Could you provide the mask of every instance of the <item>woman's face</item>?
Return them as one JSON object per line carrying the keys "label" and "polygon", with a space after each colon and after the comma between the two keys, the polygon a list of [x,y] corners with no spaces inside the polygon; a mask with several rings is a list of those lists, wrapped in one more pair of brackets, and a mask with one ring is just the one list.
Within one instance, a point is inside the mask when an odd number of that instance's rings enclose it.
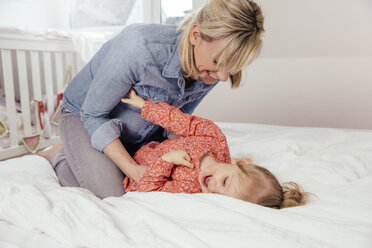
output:
{"label": "woman's face", "polygon": [[194,46],[194,51],[195,63],[197,68],[200,73],[202,81],[206,84],[213,84],[219,80],[223,81],[227,81],[229,76],[228,72],[220,68],[217,68],[217,62],[220,56],[212,57],[216,50],[218,49],[222,42],[222,40],[207,41],[202,39],[200,32],[200,28],[198,24],[194,24],[191,30],[190,35],[190,43]]}

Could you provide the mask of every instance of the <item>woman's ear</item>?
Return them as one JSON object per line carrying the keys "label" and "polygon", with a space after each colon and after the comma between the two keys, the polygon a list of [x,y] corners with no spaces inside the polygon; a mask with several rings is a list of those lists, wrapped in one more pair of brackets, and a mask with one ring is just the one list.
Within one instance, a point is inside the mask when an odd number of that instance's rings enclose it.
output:
{"label": "woman's ear", "polygon": [[200,28],[199,24],[193,24],[193,25],[190,31],[189,37],[190,43],[194,46],[198,44],[201,38],[200,29]]}

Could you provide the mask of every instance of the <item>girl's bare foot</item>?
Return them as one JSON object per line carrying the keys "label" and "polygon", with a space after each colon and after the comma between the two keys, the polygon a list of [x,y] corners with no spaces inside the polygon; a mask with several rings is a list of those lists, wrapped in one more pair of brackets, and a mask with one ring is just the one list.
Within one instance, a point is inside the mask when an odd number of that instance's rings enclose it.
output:
{"label": "girl's bare foot", "polygon": [[43,157],[47,159],[50,163],[51,162],[51,158],[55,155],[55,153],[62,149],[63,149],[63,144],[57,144],[55,145],[50,149],[44,151],[40,151],[37,153],[38,155]]}

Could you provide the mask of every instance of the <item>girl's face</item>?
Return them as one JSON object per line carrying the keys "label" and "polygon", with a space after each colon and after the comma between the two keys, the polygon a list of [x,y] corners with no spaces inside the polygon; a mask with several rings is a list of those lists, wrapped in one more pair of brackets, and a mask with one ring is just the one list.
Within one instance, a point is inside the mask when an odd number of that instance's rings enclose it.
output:
{"label": "girl's face", "polygon": [[[206,157],[201,160],[201,164],[199,178],[199,182],[201,186],[203,193],[215,193],[233,197],[238,199],[247,200],[250,202],[254,202],[258,199],[259,195],[255,195],[258,191],[254,188],[256,183],[255,182],[256,178],[260,176],[259,174],[260,172],[255,169],[254,166],[250,166],[246,169],[248,173],[248,176],[240,169],[238,165],[234,164],[229,164],[219,163],[211,156],[207,155]],[[242,190],[253,193],[249,195],[249,199],[242,199]]]}
{"label": "girl's face", "polygon": [[220,68],[217,68],[217,62],[220,56],[213,57],[213,55],[222,43],[224,41],[220,40],[206,41],[201,38],[200,29],[199,24],[194,24],[191,30],[190,35],[190,43],[194,46],[194,51],[195,63],[198,70],[201,75],[200,77],[205,84],[213,84],[219,80],[223,81],[227,81],[229,76],[228,72]]}

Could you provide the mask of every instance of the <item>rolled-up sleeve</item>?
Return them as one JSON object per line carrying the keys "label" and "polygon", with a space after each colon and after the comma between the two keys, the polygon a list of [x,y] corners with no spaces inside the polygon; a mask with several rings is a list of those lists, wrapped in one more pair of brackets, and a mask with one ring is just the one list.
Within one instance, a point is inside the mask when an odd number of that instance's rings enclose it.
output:
{"label": "rolled-up sleeve", "polygon": [[139,79],[143,73],[146,63],[146,51],[143,39],[137,31],[135,25],[131,25],[122,31],[118,36],[111,40],[106,53],[102,56],[96,56],[97,61],[94,62],[100,64],[94,73],[93,78],[86,97],[80,111],[81,119],[91,138],[92,146],[97,150],[101,151],[114,140],[120,137],[122,129],[122,122],[118,119],[110,119],[110,112],[119,104],[121,99],[126,95],[129,90]]}
{"label": "rolled-up sleeve", "polygon": [[112,119],[108,121],[107,121],[100,126],[93,134],[91,138],[92,146],[96,149],[100,151],[101,151],[110,143],[114,140],[120,137],[121,129],[120,124],[121,126],[120,120],[116,119]]}

